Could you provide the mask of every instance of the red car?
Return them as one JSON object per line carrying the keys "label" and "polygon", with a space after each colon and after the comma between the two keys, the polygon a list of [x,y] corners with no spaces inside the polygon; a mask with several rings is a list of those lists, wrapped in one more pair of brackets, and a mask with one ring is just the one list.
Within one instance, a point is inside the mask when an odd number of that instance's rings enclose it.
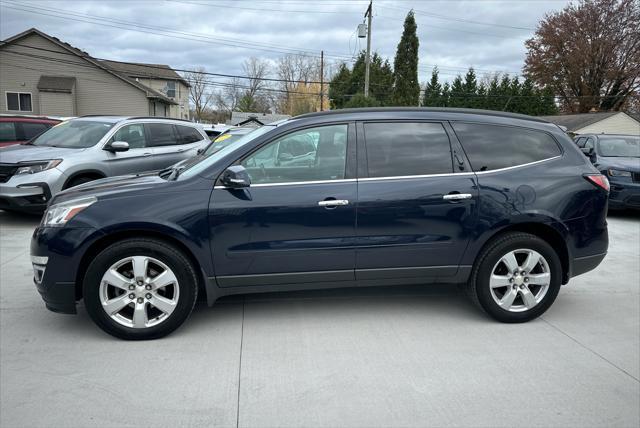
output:
{"label": "red car", "polygon": [[0,147],[4,147],[22,143],[28,141],[57,124],[61,122],[61,120],[44,116],[29,116],[7,115],[0,115]]}

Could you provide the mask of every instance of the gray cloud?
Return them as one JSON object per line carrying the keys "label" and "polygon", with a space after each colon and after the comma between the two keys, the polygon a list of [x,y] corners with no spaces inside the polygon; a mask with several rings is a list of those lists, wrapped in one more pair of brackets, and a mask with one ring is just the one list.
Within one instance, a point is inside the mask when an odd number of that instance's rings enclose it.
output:
{"label": "gray cloud", "polygon": [[[253,0],[231,2],[227,0],[103,1],[22,1],[18,3],[12,1],[0,3],[0,38],[5,38],[31,27],[35,27],[88,52],[93,56],[118,60],[168,64],[177,68],[192,68],[201,66],[212,72],[242,74],[242,61],[251,56],[275,60],[285,53],[269,51],[292,51],[286,48],[302,49],[317,55],[324,48],[328,63],[335,63],[365,47],[365,41],[355,38],[355,28],[361,21],[368,2],[360,0],[343,1]],[[476,0],[459,1],[419,0],[396,1],[374,0],[373,49],[392,62],[401,33],[403,20],[408,10],[415,9],[420,43],[420,79],[424,82],[428,79],[433,65],[438,65],[443,78],[449,80],[470,66],[477,67],[479,76],[490,70],[516,72],[521,69],[525,54],[524,41],[533,34],[531,30],[482,25],[436,18],[426,14],[436,14],[470,20],[520,27],[534,28],[545,13],[563,8],[567,0],[532,0],[526,1]],[[111,22],[89,23],[83,15],[108,18]],[[170,33],[159,35],[153,29],[128,26],[127,21],[143,27],[159,27]],[[259,43],[265,50],[246,45],[243,41]],[[65,18],[50,16],[57,14],[39,7],[62,12]],[[5,7],[17,4],[26,11]]]}

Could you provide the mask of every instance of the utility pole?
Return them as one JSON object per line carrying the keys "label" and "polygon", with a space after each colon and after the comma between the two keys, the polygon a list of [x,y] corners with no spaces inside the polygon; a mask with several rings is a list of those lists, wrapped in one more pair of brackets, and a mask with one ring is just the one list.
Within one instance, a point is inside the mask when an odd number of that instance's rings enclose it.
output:
{"label": "utility pole", "polygon": [[365,62],[365,79],[364,96],[367,97],[369,96],[369,87],[370,61],[371,39],[372,13],[372,0],[370,0],[370,3],[366,12],[364,16],[368,18],[367,31],[367,48]]}
{"label": "utility pole", "polygon": [[323,50],[321,50],[320,65],[320,111],[324,111],[324,80],[323,82],[324,71]]}

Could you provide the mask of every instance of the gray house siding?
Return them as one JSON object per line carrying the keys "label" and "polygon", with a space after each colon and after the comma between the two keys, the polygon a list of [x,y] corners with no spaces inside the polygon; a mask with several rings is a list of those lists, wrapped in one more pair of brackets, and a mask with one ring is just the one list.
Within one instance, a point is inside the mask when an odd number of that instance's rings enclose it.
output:
{"label": "gray house siding", "polygon": [[76,116],[75,99],[75,93],[69,93],[45,92],[41,92],[38,94],[39,98],[39,111],[44,112],[48,115],[53,116],[60,116],[65,117],[72,116]]}
{"label": "gray house siding", "polygon": [[[77,56],[68,54],[63,48],[36,34],[32,34],[0,48],[0,112],[5,113],[17,113],[8,110],[6,92],[27,92],[32,94],[32,112],[23,111],[19,113],[59,115],[58,111],[67,111],[69,101],[65,100],[65,106],[53,111],[45,111],[53,100],[49,92],[42,103],[37,85],[41,75],[62,76],[72,76],[76,78],[75,95],[75,115],[102,114],[133,115],[149,115],[149,101],[144,92],[124,81]],[[48,51],[32,49],[20,45],[34,46]],[[46,59],[30,56],[35,55],[51,59]],[[22,53],[27,55],[14,54],[10,52]]]}

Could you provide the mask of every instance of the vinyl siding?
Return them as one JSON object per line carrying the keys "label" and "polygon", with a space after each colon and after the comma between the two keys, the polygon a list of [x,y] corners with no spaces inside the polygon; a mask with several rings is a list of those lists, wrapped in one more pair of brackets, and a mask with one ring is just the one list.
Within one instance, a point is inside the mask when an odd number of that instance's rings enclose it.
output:
{"label": "vinyl siding", "polygon": [[[176,81],[176,97],[171,99],[178,103],[178,105],[171,105],[167,107],[169,111],[169,118],[188,119],[189,112],[188,108],[189,104],[189,87],[178,81]],[[154,79],[138,78],[138,81],[144,85],[161,93],[166,96],[164,91],[168,81],[163,79]]]}
{"label": "vinyl siding", "polygon": [[640,135],[640,123],[633,118],[623,112],[617,114],[575,131],[576,134],[596,133],[597,134],[603,133],[608,134],[619,134]]}
{"label": "vinyl siding", "polygon": [[75,109],[74,93],[41,92],[38,94],[40,103],[40,111],[45,112],[45,114],[53,116],[60,116],[65,117],[72,116],[76,116]]}
{"label": "vinyl siding", "polygon": [[[37,34],[33,34],[0,48],[0,112],[8,113],[5,91],[30,92],[32,96],[33,114],[57,115],[56,111],[41,111],[40,107],[49,108],[49,99],[41,103],[37,85],[41,75],[76,76],[75,97],[76,115],[101,114],[128,115],[148,115],[149,103],[144,92],[77,56],[66,54],[64,49]],[[56,59],[58,62],[34,57],[12,54],[8,51],[12,51]],[[60,53],[31,49],[16,44],[52,50]]]}

